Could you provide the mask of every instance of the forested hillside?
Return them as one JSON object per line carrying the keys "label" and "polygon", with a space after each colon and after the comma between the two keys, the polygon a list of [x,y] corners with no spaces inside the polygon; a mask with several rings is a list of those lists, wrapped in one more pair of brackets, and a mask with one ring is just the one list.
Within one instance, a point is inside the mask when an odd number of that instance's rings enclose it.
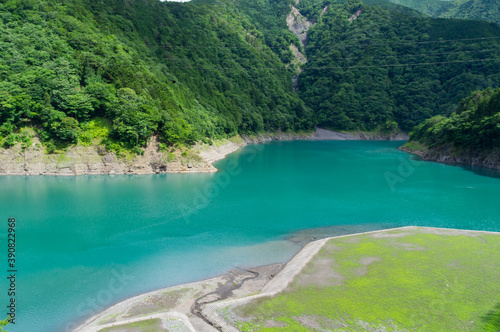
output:
{"label": "forested hillside", "polygon": [[410,138],[407,146],[410,147],[417,143],[430,148],[443,145],[449,145],[459,149],[488,150],[494,148],[500,148],[500,88],[474,92],[468,97],[462,100],[456,110],[450,117],[438,116],[433,117],[416,126],[410,134]]}
{"label": "forested hillside", "polygon": [[433,17],[482,20],[500,24],[500,3],[496,0],[451,0],[447,1],[439,0],[388,0],[393,3],[402,5],[416,10],[420,12]]}
{"label": "forested hillside", "polygon": [[[449,114],[461,99],[473,91],[499,85],[500,79],[499,63],[500,29],[497,25],[483,22],[426,18],[416,11],[381,0],[366,0],[369,5],[353,0],[342,3],[325,0],[194,0],[188,3],[160,2],[156,0],[41,0],[0,0],[0,108],[0,143],[7,148],[19,142],[29,145],[31,135],[22,128],[34,127],[48,153],[72,144],[91,145],[100,144],[113,151],[127,150],[139,153],[152,135],[157,135],[163,146],[188,145],[197,141],[265,131],[312,130],[316,125],[345,130],[408,130],[425,119],[437,114]],[[293,4],[316,24],[309,32],[306,51],[298,40],[287,28],[286,18],[290,11]],[[293,91],[292,78],[298,73],[290,48],[291,43],[307,54],[308,61],[298,81],[298,94]]]}
{"label": "forested hillside", "polygon": [[[348,2],[350,0],[302,0],[298,1],[292,2],[293,5],[297,7],[301,14],[305,16],[310,20],[316,23],[323,14],[329,9],[331,4],[339,4]],[[421,17],[426,16],[421,13],[413,9],[408,6],[395,4],[386,0],[364,0],[363,3],[369,6],[376,6],[391,10],[391,11],[398,12],[413,16]]]}
{"label": "forested hillside", "polygon": [[450,117],[436,116],[431,118],[416,126],[410,134],[410,139],[401,149],[418,154],[425,159],[441,161],[451,163],[460,163],[486,167],[500,169],[500,88],[474,92],[468,97],[462,100],[454,113]]}
{"label": "forested hillside", "polygon": [[335,129],[350,130],[393,130],[397,125],[406,131],[433,115],[451,113],[460,100],[474,91],[498,85],[500,81],[500,29],[497,25],[484,22],[429,18],[376,6],[368,6],[359,1],[349,1],[345,3],[331,3],[328,10],[319,19],[315,27],[310,30],[306,52],[309,62],[303,67],[304,71],[299,78],[299,96],[315,111],[319,125]]}
{"label": "forested hillside", "polygon": [[45,145],[51,149],[71,143],[91,144],[95,139],[102,139],[110,149],[128,148],[137,151],[154,132],[166,144],[189,144],[201,139],[230,136],[240,133],[264,131],[312,129],[314,125],[312,115],[292,89],[293,67],[287,67],[287,55],[272,38],[267,38],[246,15],[233,6],[201,1],[197,3],[163,3],[153,0],[104,0],[100,1],[80,0],[59,1],[11,0],[0,2],[1,47],[0,118],[0,138],[6,148],[17,140],[29,139],[16,133],[20,127],[35,126]]}

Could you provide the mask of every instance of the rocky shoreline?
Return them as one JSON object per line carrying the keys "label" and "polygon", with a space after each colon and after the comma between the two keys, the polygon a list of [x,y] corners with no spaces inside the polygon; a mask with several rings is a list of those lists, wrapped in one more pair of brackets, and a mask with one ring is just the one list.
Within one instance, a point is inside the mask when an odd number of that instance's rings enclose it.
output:
{"label": "rocky shoreline", "polygon": [[316,132],[308,139],[313,140],[386,140],[390,141],[399,140],[406,140],[409,138],[407,134],[401,131],[395,132],[386,133],[378,132],[363,132],[359,131],[351,132],[339,132],[327,130],[325,129],[317,128]]}
{"label": "rocky shoreline", "polygon": [[276,132],[237,136],[227,139],[214,141],[212,145],[199,143],[187,150],[177,149],[162,151],[157,137],[153,136],[145,148],[143,155],[123,156],[119,157],[115,154],[98,145],[90,146],[74,145],[62,153],[47,154],[39,139],[35,136],[29,147],[23,148],[20,143],[8,149],[0,148],[0,175],[50,175],[63,176],[112,174],[150,174],[173,173],[210,173],[218,171],[212,163],[249,144],[256,144],[271,141],[313,140],[406,140],[408,136],[404,133],[387,134],[355,132],[349,133],[336,132],[318,128],[315,132],[293,133]]}
{"label": "rocky shoreline", "polygon": [[290,134],[277,132],[252,136],[236,136],[228,139],[213,141],[211,145],[199,143],[187,150],[175,149],[168,151],[161,151],[157,136],[153,136],[144,149],[142,155],[119,157],[114,153],[110,152],[99,146],[72,146],[63,153],[47,154],[39,139],[35,136],[31,145],[23,149],[20,143],[9,149],[0,148],[0,175],[49,175],[64,176],[87,175],[150,174],[173,173],[212,173],[218,171],[211,163],[224,158],[229,154],[248,144],[253,144],[276,140],[288,140],[307,139],[313,134]]}
{"label": "rocky shoreline", "polygon": [[438,148],[426,148],[422,147],[417,149],[413,149],[403,146],[398,149],[403,151],[417,155],[423,160],[428,161],[432,161],[454,165],[465,165],[500,170],[500,150],[485,151],[465,150],[459,151],[449,146],[442,146]]}
{"label": "rocky shoreline", "polygon": [[211,163],[221,158],[247,144],[240,138],[222,141],[212,145],[204,144],[197,144],[191,150],[183,151],[178,149],[169,151],[161,151],[156,136],[152,138],[144,150],[143,155],[119,157],[115,154],[96,146],[73,146],[63,153],[57,154],[46,154],[39,140],[36,136],[31,146],[25,149],[19,144],[9,149],[0,149],[0,175],[56,175],[63,176],[109,174],[148,174],[171,173],[199,173],[216,172],[217,170]]}

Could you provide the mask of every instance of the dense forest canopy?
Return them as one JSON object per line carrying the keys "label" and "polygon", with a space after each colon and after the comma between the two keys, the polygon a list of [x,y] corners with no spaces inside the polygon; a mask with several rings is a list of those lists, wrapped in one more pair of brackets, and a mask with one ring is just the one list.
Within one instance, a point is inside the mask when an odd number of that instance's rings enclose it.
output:
{"label": "dense forest canopy", "polygon": [[474,91],[498,85],[500,81],[500,27],[492,23],[446,19],[435,19],[375,6],[368,6],[359,1],[350,1],[343,3],[329,3],[329,10],[322,15],[315,26],[310,30],[306,51],[309,62],[303,67],[304,71],[299,78],[299,96],[315,111],[319,125],[335,129],[350,130],[389,130],[398,124],[401,129],[408,131],[423,120],[438,114],[450,114],[460,100]]}
{"label": "dense forest canopy", "polygon": [[0,137],[12,143],[16,128],[31,125],[36,126],[43,141],[48,145],[92,141],[95,135],[105,135],[108,146],[124,147],[138,150],[152,134],[157,133],[162,141],[169,144],[182,143],[188,144],[203,139],[267,130],[308,130],[314,127],[312,113],[292,90],[292,77],[295,71],[279,58],[287,57],[279,47],[271,48],[267,44],[278,46],[276,41],[270,40],[242,13],[233,7],[201,2],[196,4],[159,2],[154,0],[129,1],[107,0],[96,1],[84,0],[55,1],[11,0],[0,2],[1,47],[0,68],[0,101],[2,109],[0,116]]}
{"label": "dense forest canopy", "polygon": [[482,20],[495,23],[500,24],[500,3],[496,0],[387,0],[393,3],[402,5],[416,10],[420,12],[433,17]]}
{"label": "dense forest canopy", "polygon": [[[191,144],[197,141],[265,131],[312,130],[316,125],[345,130],[408,130],[425,119],[437,114],[450,114],[459,101],[473,91],[495,86],[500,82],[499,61],[500,28],[496,24],[474,21],[431,19],[413,10],[381,0],[356,1],[300,0],[194,0],[188,3],[160,2],[156,0],[1,0],[0,6],[0,142],[5,148],[29,139],[24,128],[33,126],[49,152],[69,144],[90,145],[100,141],[112,150],[126,149],[139,153],[150,137],[156,134],[164,145]],[[295,35],[287,29],[286,19],[293,5],[316,24],[310,31],[305,51]],[[294,93],[292,81],[298,69],[293,63],[292,44],[307,55],[308,61],[298,80],[298,94]]]}
{"label": "dense forest canopy", "polygon": [[416,142],[431,148],[436,146],[447,145],[460,149],[486,150],[500,147],[500,88],[474,92],[468,97],[462,100],[456,110],[450,117],[446,117],[439,115],[431,118],[416,126],[410,134],[409,144]]}
{"label": "dense forest canopy", "polygon": [[[301,14],[305,16],[315,24],[326,11],[330,9],[330,5],[335,4],[340,4],[346,2],[350,0],[301,0],[299,1],[294,1],[292,4],[299,10]],[[421,17],[426,16],[421,13],[413,9],[408,6],[395,4],[386,0],[364,0],[363,4],[370,6],[375,6],[391,10],[391,11],[404,13],[404,14],[408,15]],[[332,6],[332,10],[336,9]]]}

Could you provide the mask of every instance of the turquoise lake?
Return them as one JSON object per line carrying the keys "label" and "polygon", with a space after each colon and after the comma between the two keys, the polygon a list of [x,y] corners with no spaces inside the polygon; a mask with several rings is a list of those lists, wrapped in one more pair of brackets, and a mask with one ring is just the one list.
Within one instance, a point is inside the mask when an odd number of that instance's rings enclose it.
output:
{"label": "turquoise lake", "polygon": [[[343,141],[292,141],[247,146],[215,164],[221,171],[213,174],[183,174],[58,177],[0,177],[1,263],[0,305],[7,313],[7,219],[15,216],[17,237],[16,324],[7,326],[10,332],[49,332],[70,331],[75,324],[117,302],[139,293],[214,276],[236,267],[248,267],[286,261],[300,249],[300,239],[411,225],[500,231],[500,172],[420,161],[415,157],[396,149],[403,142]],[[301,231],[319,227],[304,235]]]}

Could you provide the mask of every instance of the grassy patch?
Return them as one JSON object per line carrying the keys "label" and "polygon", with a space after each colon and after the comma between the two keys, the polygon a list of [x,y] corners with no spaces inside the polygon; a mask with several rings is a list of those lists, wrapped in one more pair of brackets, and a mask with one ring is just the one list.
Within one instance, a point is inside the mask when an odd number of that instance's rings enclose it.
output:
{"label": "grassy patch", "polygon": [[423,151],[428,150],[428,148],[427,146],[416,141],[408,141],[401,147],[412,151]]}
{"label": "grassy patch", "polygon": [[167,162],[170,163],[172,162],[175,161],[176,157],[176,154],[171,152],[168,153]]}
{"label": "grassy patch", "polygon": [[74,160],[72,158],[68,157],[67,157],[65,153],[62,153],[58,155],[56,161],[57,164],[68,163],[70,163]]}
{"label": "grassy patch", "polygon": [[96,118],[88,122],[80,124],[81,130],[79,137],[79,143],[84,146],[91,146],[95,144],[99,144],[108,137],[109,133],[111,130],[111,125],[110,121],[100,118]]}
{"label": "grassy patch", "polygon": [[231,142],[237,144],[243,144],[244,142],[243,138],[241,136],[237,135],[238,136],[234,136],[228,139]]}
{"label": "grassy patch", "polygon": [[21,148],[23,151],[28,148],[32,145],[35,134],[33,129],[28,127],[20,128],[18,133],[12,133],[5,137],[0,139],[1,145],[4,148],[8,149],[21,142]]}
{"label": "grassy patch", "polygon": [[191,164],[189,163],[196,162],[202,162],[203,160],[202,158],[193,151],[191,150],[187,150],[181,153],[181,164],[184,165]]}
{"label": "grassy patch", "polygon": [[242,331],[276,331],[284,328],[269,327],[285,321],[295,331],[300,331],[295,324],[312,331],[319,327],[349,331],[381,330],[388,331],[484,331],[484,316],[494,321],[495,313],[491,310],[500,299],[500,257],[500,236],[491,234],[478,236],[427,234],[414,230],[406,231],[398,236],[374,238],[369,235],[358,236],[359,241],[353,242],[351,237],[332,239],[295,279],[286,291],[274,297],[260,300],[234,310],[241,318],[238,325]]}
{"label": "grassy patch", "polygon": [[107,324],[113,322],[115,322],[119,314],[117,313],[118,314],[114,314],[106,316],[103,320],[99,321],[99,323],[97,324],[102,325]]}

